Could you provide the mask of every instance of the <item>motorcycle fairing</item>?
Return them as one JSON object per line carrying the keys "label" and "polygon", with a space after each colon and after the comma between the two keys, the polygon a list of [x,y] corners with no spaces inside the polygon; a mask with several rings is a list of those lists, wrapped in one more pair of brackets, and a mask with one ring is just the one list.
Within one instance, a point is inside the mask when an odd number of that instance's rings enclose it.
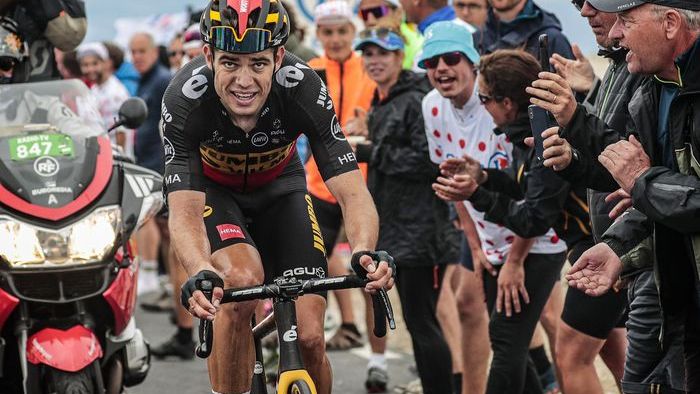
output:
{"label": "motorcycle fairing", "polygon": [[43,364],[56,369],[68,372],[77,372],[89,365],[103,354],[102,348],[99,341],[93,332],[82,325],[77,325],[67,330],[62,330],[54,328],[46,328],[32,335],[27,342],[27,360],[34,365]]}
{"label": "motorcycle fairing", "polygon": [[6,292],[0,288],[0,329],[1,331],[5,322],[12,312],[19,303],[19,299]]}
{"label": "motorcycle fairing", "polygon": [[97,137],[99,147],[99,151],[95,166],[94,176],[90,183],[76,199],[69,203],[61,207],[54,208],[37,205],[26,201],[13,193],[0,184],[0,200],[5,205],[15,210],[30,216],[56,222],[66,218],[81,210],[97,199],[108,184],[111,177],[113,166],[113,160],[110,141],[106,136]]}
{"label": "motorcycle fairing", "polygon": [[134,312],[136,299],[137,261],[136,259],[128,268],[120,269],[116,278],[109,287],[103,294],[103,296],[111,308],[114,318],[114,334],[119,335],[127,326]]}

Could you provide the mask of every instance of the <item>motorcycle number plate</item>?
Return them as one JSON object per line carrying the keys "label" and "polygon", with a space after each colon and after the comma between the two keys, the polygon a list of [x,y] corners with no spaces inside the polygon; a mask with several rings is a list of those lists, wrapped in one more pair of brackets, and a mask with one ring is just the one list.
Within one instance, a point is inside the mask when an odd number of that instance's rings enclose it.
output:
{"label": "motorcycle number plate", "polygon": [[9,140],[10,154],[11,160],[17,161],[20,160],[29,160],[44,156],[57,157],[66,156],[73,157],[74,153],[74,148],[73,141],[70,136],[63,134],[45,134],[31,135],[13,138]]}

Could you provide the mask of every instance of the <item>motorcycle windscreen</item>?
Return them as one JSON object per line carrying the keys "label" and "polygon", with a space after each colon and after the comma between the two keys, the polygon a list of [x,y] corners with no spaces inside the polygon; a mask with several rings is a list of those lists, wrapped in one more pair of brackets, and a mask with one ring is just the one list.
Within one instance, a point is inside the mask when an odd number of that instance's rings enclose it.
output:
{"label": "motorcycle windscreen", "polygon": [[97,168],[106,161],[98,159],[100,155],[112,155],[110,146],[99,141],[107,138],[95,100],[86,86],[78,80],[14,85],[8,88],[0,87],[0,153],[0,182],[6,191],[35,206],[50,208],[61,208],[70,204],[89,187],[98,172],[111,172],[111,159],[108,168]]}

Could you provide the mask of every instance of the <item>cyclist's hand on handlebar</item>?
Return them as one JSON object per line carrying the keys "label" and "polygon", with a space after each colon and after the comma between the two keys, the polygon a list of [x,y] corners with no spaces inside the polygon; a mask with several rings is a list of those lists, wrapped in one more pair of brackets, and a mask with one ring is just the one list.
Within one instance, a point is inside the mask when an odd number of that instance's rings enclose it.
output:
{"label": "cyclist's hand on handlebar", "polygon": [[[219,308],[220,301],[223,296],[223,288],[224,284],[223,280],[216,272],[209,270],[201,270],[196,275],[189,278],[183,285],[181,289],[181,303],[193,316],[202,319],[214,320],[215,313]],[[211,300],[201,290],[201,282],[207,280],[212,282],[214,286],[213,292],[210,296]]]}
{"label": "cyclist's hand on handlebar", "polygon": [[359,260],[359,265],[367,271],[367,278],[371,281],[365,286],[365,290],[370,293],[374,293],[378,290],[382,289],[389,290],[394,286],[395,266],[392,258],[388,253],[381,251],[373,252],[361,251],[353,254],[352,260]]}

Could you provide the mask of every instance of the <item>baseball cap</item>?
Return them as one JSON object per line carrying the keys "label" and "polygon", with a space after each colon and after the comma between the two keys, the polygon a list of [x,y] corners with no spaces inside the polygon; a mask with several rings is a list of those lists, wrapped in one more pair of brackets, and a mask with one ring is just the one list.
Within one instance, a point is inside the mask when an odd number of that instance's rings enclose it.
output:
{"label": "baseball cap", "polygon": [[76,55],[78,60],[79,60],[87,56],[95,56],[104,61],[105,60],[109,59],[109,54],[106,48],[103,43],[97,42],[91,42],[79,46]]}
{"label": "baseball cap", "polygon": [[199,48],[203,46],[203,43],[199,24],[193,24],[184,31],[183,38],[183,49],[187,50],[190,49]]}
{"label": "baseball cap", "polygon": [[588,0],[591,6],[600,11],[604,12],[613,13],[622,12],[642,5],[648,3],[674,8],[691,10],[696,11],[700,11],[700,1],[696,0]]}
{"label": "baseball cap", "polygon": [[314,13],[314,21],[316,25],[331,24],[336,24],[352,22],[353,13],[350,6],[346,1],[338,0],[333,0],[331,1],[323,2],[316,6]]}
{"label": "baseball cap", "polygon": [[373,29],[368,29],[360,32],[358,41],[355,46],[355,50],[362,50],[369,45],[376,45],[388,51],[396,51],[404,49],[404,42],[400,35],[390,29],[384,28],[377,28]]}
{"label": "baseball cap", "polygon": [[464,25],[449,21],[442,21],[431,24],[425,32],[425,39],[418,62],[419,68],[425,68],[424,63],[425,60],[443,54],[453,52],[460,52],[464,54],[471,63],[475,65],[479,63],[480,56],[474,46],[472,34],[468,28]]}

